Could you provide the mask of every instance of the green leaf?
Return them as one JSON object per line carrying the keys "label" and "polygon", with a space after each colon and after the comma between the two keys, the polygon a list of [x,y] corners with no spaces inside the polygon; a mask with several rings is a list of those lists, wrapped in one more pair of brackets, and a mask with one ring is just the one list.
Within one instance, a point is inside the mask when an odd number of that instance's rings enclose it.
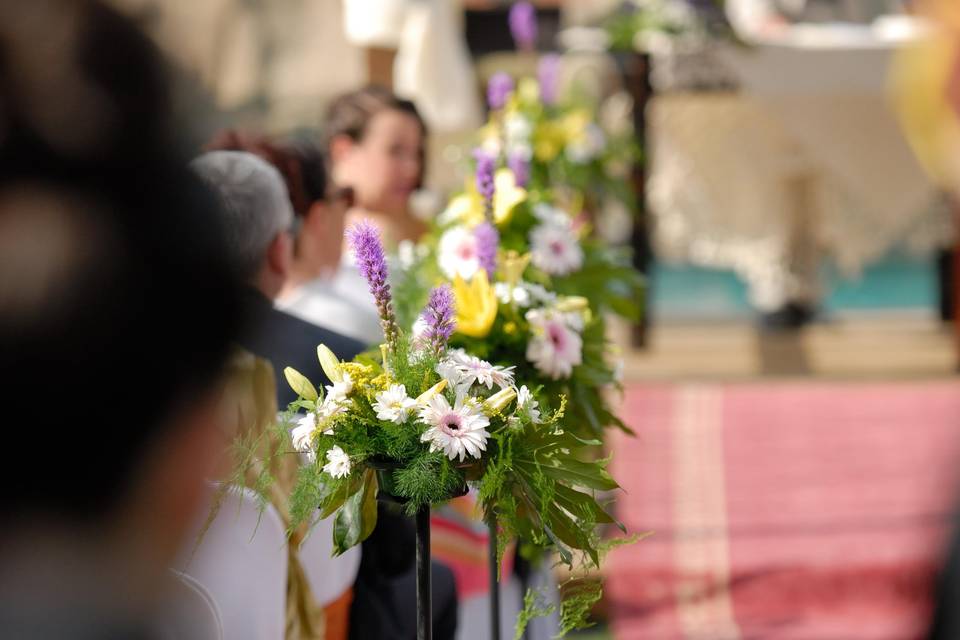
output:
{"label": "green leaf", "polygon": [[301,397],[307,400],[316,401],[319,397],[315,388],[309,380],[303,375],[291,367],[284,368],[284,375],[291,388],[295,392]]}
{"label": "green leaf", "polygon": [[360,543],[370,535],[376,526],[377,516],[376,498],[377,492],[377,482],[373,470],[369,469],[364,472],[362,490],[356,492],[348,499],[337,513],[334,523],[333,534],[334,547],[333,552],[335,556],[340,555],[350,548]]}
{"label": "green leaf", "polygon": [[583,462],[570,458],[565,458],[559,466],[542,466],[541,470],[545,475],[580,486],[601,490],[612,490],[620,487],[606,471],[601,464],[596,462],[592,463]]}
{"label": "green leaf", "polygon": [[626,527],[606,512],[593,496],[573,489],[564,485],[557,485],[555,489],[555,497],[559,505],[568,511],[577,515],[583,514],[583,517],[588,517],[596,522],[614,524],[626,534]]}
{"label": "green leaf", "polygon": [[321,520],[327,518],[340,508],[346,501],[349,498],[360,490],[363,480],[363,476],[354,475],[345,481],[329,481],[333,486],[333,490],[327,492],[323,499],[319,504]]}

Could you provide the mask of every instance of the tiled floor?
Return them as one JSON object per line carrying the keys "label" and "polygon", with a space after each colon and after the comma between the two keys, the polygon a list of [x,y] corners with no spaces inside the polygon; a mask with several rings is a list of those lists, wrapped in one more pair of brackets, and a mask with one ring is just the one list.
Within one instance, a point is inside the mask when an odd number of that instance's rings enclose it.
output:
{"label": "tiled floor", "polygon": [[[627,349],[625,376],[627,381],[700,379],[711,380],[752,379],[758,377],[814,377],[846,379],[902,379],[935,378],[954,375],[958,362],[951,330],[925,313],[898,312],[894,313],[848,314],[829,322],[815,325],[801,332],[772,334],[759,331],[756,326],[745,320],[687,322],[673,321],[655,322],[650,335],[649,346],[643,350]],[[626,344],[627,327],[614,326],[612,333],[617,342]]]}

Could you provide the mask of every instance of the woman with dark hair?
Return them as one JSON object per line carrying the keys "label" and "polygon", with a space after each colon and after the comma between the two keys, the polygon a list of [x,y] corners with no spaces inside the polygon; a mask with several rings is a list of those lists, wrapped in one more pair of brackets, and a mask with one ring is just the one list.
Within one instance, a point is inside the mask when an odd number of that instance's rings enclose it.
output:
{"label": "woman with dark hair", "polygon": [[[400,242],[417,240],[425,230],[425,224],[411,213],[410,198],[423,182],[426,127],[413,103],[398,98],[384,88],[370,87],[341,96],[334,100],[326,112],[322,143],[329,178],[335,189],[352,193],[353,205],[347,213],[346,224],[366,219],[381,231],[388,248],[395,248]],[[318,278],[283,295],[277,304],[284,310],[303,319],[371,344],[378,344],[383,338],[376,310],[368,296],[366,286],[348,253],[344,253],[336,272],[331,279]]]}

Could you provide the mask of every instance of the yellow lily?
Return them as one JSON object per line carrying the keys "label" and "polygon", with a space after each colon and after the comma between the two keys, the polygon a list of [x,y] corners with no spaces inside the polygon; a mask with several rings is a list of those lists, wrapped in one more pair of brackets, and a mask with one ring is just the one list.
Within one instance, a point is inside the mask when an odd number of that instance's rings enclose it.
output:
{"label": "yellow lily", "polygon": [[456,331],[465,335],[478,338],[488,336],[496,317],[498,308],[498,302],[495,292],[488,279],[486,271],[480,269],[471,279],[468,283],[458,276],[453,283],[453,290],[456,307]]}
{"label": "yellow lily", "polygon": [[[514,208],[527,199],[527,190],[517,186],[513,172],[507,168],[501,168],[495,174],[494,182],[495,186],[494,201],[494,222],[499,225],[509,220]],[[475,226],[484,220],[484,208],[483,201],[477,190],[473,180],[469,181],[466,192],[452,199],[447,208],[446,214],[453,219],[458,219],[468,225]]]}
{"label": "yellow lily", "polygon": [[521,279],[523,274],[531,259],[531,253],[520,254],[512,249],[502,253],[499,261],[504,280],[512,290]]}

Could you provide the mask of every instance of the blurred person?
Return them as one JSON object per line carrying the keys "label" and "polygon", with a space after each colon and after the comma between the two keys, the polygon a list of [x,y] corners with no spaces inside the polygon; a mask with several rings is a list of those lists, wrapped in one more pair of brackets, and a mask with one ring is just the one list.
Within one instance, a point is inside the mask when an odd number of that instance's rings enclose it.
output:
{"label": "blurred person", "polygon": [[289,277],[275,302],[278,307],[304,320],[338,333],[372,343],[382,338],[379,320],[373,308],[364,282],[351,283],[354,288],[345,293],[338,291],[336,277],[341,265],[346,213],[353,203],[352,188],[336,188],[329,184],[325,161],[321,150],[306,133],[288,140],[275,141],[266,137],[240,131],[228,130],[219,133],[205,146],[206,150],[233,150],[253,153],[271,164],[283,177],[294,213],[297,217],[297,232],[294,241],[294,255]]}
{"label": "blurred person", "polygon": [[297,233],[294,239],[294,256],[289,275],[284,286],[285,293],[317,278],[331,278],[335,273],[341,260],[345,215],[353,202],[352,189],[330,190],[322,151],[313,140],[318,137],[314,132],[301,131],[294,137],[278,140],[234,129],[228,129],[220,132],[204,147],[204,151],[245,151],[261,157],[278,171],[283,179],[296,220]]}
{"label": "blurred person", "polygon": [[[251,315],[269,320],[254,324],[255,333],[242,340],[249,352],[235,360],[231,390],[238,409],[233,433],[240,442],[256,446],[256,468],[247,469],[245,459],[233,460],[234,467],[243,470],[247,486],[260,492],[259,465],[268,464],[273,482],[265,494],[289,529],[289,497],[296,483],[299,458],[280,450],[282,443],[272,435],[277,413],[278,385],[283,396],[288,388],[281,371],[288,364],[314,375],[319,368],[315,347],[320,343],[355,354],[361,346],[271,309],[268,298],[277,295],[297,266],[297,261],[324,264],[324,260],[312,255],[294,255],[293,246],[301,246],[302,239],[287,232],[293,225],[296,210],[302,220],[300,226],[302,236],[324,213],[301,198],[291,201],[284,183],[296,185],[302,170],[293,154],[285,154],[264,139],[244,138],[229,131],[207,146],[245,147],[257,152],[210,151],[194,161],[192,166],[222,198],[233,259],[254,290],[246,292]],[[291,639],[320,638],[334,640],[346,638],[351,589],[360,561],[359,547],[332,559],[331,522],[326,522],[311,532],[306,524],[289,532],[286,637]],[[310,544],[326,545],[325,558],[320,571],[332,581],[310,586],[300,550],[308,535],[321,537]],[[339,251],[342,226],[342,215],[329,249]],[[233,478],[235,468],[222,475]],[[324,241],[322,235],[310,241]]]}
{"label": "blurred person", "polygon": [[[323,134],[323,148],[332,190],[350,189],[354,205],[347,213],[347,225],[365,219],[371,221],[381,232],[388,250],[395,250],[401,241],[416,241],[427,228],[411,211],[410,198],[423,182],[426,128],[414,104],[398,98],[388,91],[378,87],[370,87],[337,97],[326,112]],[[331,279],[318,278],[290,292],[278,301],[279,306],[293,315],[323,326],[336,326],[352,337],[370,344],[380,343],[383,337],[375,307],[348,251],[344,251],[339,267]]]}
{"label": "blurred person", "polygon": [[[320,197],[326,190],[324,173],[311,175],[311,165],[302,161],[304,156],[265,139],[234,132],[219,136],[207,148],[229,146],[245,148],[248,152],[226,151],[209,151],[193,163],[194,168],[218,189],[223,189],[228,201],[238,202],[247,193],[249,215],[239,215],[243,205],[225,207],[238,213],[230,217],[229,226],[241,234],[254,235],[261,232],[250,227],[254,211],[273,211],[277,216],[273,229],[288,229],[296,211],[306,212],[306,219],[299,225],[300,233],[292,240],[300,250],[331,251],[338,262],[343,221],[341,204],[324,202]],[[359,554],[359,575],[351,593],[324,608],[329,638],[348,629],[350,638],[407,638],[415,634],[415,606],[414,535],[411,521],[378,504],[378,526],[370,538],[359,547],[334,560],[342,564],[355,563]],[[457,601],[453,575],[447,567],[434,562],[433,579],[435,634],[436,638],[452,638],[456,630]],[[333,249],[322,235],[326,223],[310,221],[312,217],[331,216],[338,225]],[[291,259],[309,265],[326,265],[332,261],[325,255],[313,256],[303,253]],[[291,554],[292,564],[298,566],[310,561]],[[322,524],[311,535],[331,535]],[[304,346],[302,350],[315,360],[315,347]],[[303,592],[305,606],[314,607],[308,592]],[[327,342],[338,356],[345,359],[352,356],[345,355]],[[292,542],[296,544],[303,535],[299,532]],[[280,252],[280,239],[272,250]],[[261,197],[255,199],[249,191],[256,191]],[[281,198],[288,198],[286,206],[280,203]],[[311,238],[302,245],[304,234]],[[351,322],[348,314],[342,320]],[[264,354],[251,347],[253,353]],[[361,292],[367,293],[365,283]]]}
{"label": "blurred person", "polygon": [[[315,350],[319,344],[325,344],[342,359],[350,360],[364,348],[361,343],[297,318],[273,307],[272,302],[282,291],[290,275],[294,260],[295,216],[284,182],[278,171],[264,160],[248,152],[226,151],[210,151],[191,162],[191,167],[217,194],[222,204],[230,254],[236,268],[246,282],[244,315],[254,329],[241,340],[243,348],[272,362],[278,382],[284,380],[283,369],[289,365],[316,383],[329,384],[319,365]],[[297,398],[287,384],[277,384],[278,406],[285,407]]]}
{"label": "blurred person", "polygon": [[100,2],[52,1],[32,3],[0,2],[0,281],[0,375],[3,379],[2,404],[9,419],[0,482],[6,489],[0,527],[0,630],[8,638],[156,638],[152,618],[168,576],[167,568],[201,505],[204,478],[218,465],[220,380],[231,342],[238,333],[239,287],[226,256],[214,199],[188,171],[175,143],[178,127],[171,119],[166,73],[158,53],[134,27]]}

